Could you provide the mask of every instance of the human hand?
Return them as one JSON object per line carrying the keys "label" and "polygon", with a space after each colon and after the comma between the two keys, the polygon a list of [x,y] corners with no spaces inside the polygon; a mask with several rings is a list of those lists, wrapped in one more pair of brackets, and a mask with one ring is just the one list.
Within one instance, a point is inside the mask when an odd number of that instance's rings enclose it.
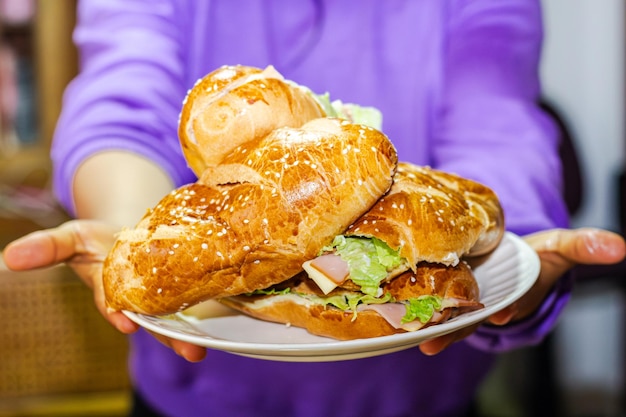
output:
{"label": "human hand", "polygon": [[[139,326],[126,317],[122,312],[109,310],[105,303],[102,275],[103,262],[114,242],[117,229],[103,222],[88,220],[73,220],[54,228],[34,232],[8,244],[3,252],[4,260],[8,268],[15,271],[21,271],[52,266],[63,263],[71,267],[87,286],[93,290],[95,304],[100,313],[116,328],[122,333],[129,334],[136,332]],[[163,336],[154,334],[159,341],[172,349],[179,355],[192,362],[202,360],[206,353],[206,349],[180,341],[167,338]]]}
{"label": "human hand", "polygon": [[[539,277],[533,287],[515,303],[489,317],[487,321],[495,325],[504,325],[529,316],[540,306],[550,290],[562,275],[577,264],[612,264],[622,261],[626,255],[626,243],[620,235],[604,230],[592,228],[582,228],[578,229],[553,229],[532,234],[523,238],[539,255],[541,266]],[[468,336],[476,330],[481,324],[477,324],[447,335],[442,336],[424,343],[420,347],[423,353],[430,355],[437,354],[453,343]]]}

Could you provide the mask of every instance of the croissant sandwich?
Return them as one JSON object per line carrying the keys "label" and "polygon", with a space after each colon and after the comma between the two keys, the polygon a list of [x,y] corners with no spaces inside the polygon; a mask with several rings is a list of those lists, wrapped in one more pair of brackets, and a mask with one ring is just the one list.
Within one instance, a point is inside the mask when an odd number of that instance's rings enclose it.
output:
{"label": "croissant sandwich", "polygon": [[156,315],[176,312],[205,300],[250,292],[279,283],[297,274],[305,261],[312,258],[378,200],[390,188],[397,161],[395,148],[384,134],[372,128],[335,118],[319,118],[298,128],[280,127],[264,137],[246,142],[227,154],[219,165],[207,167],[197,182],[180,187],[165,197],[145,215],[135,228],[122,231],[104,263],[104,288],[109,307]]}
{"label": "croissant sandwich", "polygon": [[304,271],[290,280],[261,291],[220,300],[224,304],[258,318],[303,327],[315,334],[341,339],[368,338],[415,330],[447,320],[459,314],[481,308],[478,284],[464,257],[489,254],[499,243],[504,233],[503,215],[497,196],[488,188],[478,183],[448,173],[399,162],[391,190],[314,258],[305,262]]}
{"label": "croissant sandwich", "polygon": [[504,231],[502,211],[495,193],[481,184],[433,169],[398,162],[395,147],[380,130],[381,117],[377,110],[329,100],[328,95],[319,95],[282,77],[273,67],[262,69],[240,66],[224,66],[207,75],[191,89],[184,102],[179,123],[179,136],[183,153],[199,180],[174,190],[146,213],[136,226],[122,231],[105,261],[103,274],[106,303],[112,309],[159,315],[177,312],[212,298],[256,318],[303,327],[316,334],[342,339],[372,337],[415,330],[482,307],[475,278],[464,258],[490,253],[499,243]]}

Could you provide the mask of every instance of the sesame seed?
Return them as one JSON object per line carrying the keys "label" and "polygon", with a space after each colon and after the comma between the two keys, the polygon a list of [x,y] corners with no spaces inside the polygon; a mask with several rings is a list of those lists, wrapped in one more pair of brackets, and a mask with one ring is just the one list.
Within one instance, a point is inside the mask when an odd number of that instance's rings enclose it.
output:
{"label": "sesame seed", "polygon": [[208,244],[206,243],[202,243],[201,246],[202,249],[208,249]]}

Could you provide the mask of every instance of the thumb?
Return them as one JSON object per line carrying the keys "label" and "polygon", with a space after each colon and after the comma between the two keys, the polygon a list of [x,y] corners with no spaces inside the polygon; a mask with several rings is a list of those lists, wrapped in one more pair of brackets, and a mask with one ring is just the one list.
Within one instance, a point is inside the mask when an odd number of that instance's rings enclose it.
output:
{"label": "thumb", "polygon": [[70,230],[59,227],[59,228],[37,231],[29,234],[8,244],[3,251],[4,260],[8,268],[18,271],[51,266],[64,261],[74,255],[76,251],[74,239],[73,235]]}
{"label": "thumb", "polygon": [[602,229],[588,227],[576,229],[555,229],[524,236],[525,241],[540,255],[551,253],[556,255],[572,264],[612,264],[623,260],[626,255],[626,243],[621,235]]}
{"label": "thumb", "polygon": [[92,262],[102,261],[113,241],[115,232],[110,226],[100,222],[85,220],[71,220],[55,228],[38,231],[29,234],[8,244],[2,252],[7,268],[18,271],[51,266],[64,262],[76,262],[81,260],[81,256]]}

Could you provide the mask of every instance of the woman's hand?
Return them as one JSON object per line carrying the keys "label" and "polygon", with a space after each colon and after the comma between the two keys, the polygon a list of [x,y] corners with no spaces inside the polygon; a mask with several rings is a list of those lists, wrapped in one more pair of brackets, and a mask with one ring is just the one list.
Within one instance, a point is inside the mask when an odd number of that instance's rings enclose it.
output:
{"label": "woman's hand", "polygon": [[[138,330],[139,326],[126,317],[122,312],[109,310],[105,304],[102,274],[103,263],[106,256],[115,241],[115,235],[118,230],[106,223],[89,220],[73,220],[63,224],[56,228],[38,231],[25,236],[9,244],[3,251],[4,261],[9,268],[15,271],[21,271],[52,266],[63,263],[71,267],[87,286],[93,290],[95,303],[101,314],[115,327],[124,334],[131,334]],[[157,339],[174,350],[179,355],[190,361],[198,361],[203,359],[207,349],[154,334]]]}
{"label": "woman's hand", "polygon": [[[532,314],[541,304],[550,290],[562,275],[577,264],[612,264],[622,261],[626,255],[626,245],[623,238],[619,235],[608,231],[592,228],[571,229],[552,229],[525,236],[524,240],[538,253],[541,263],[540,274],[535,284],[526,294],[513,304],[489,317],[488,321],[495,325],[504,325],[510,322],[522,319]],[[468,336],[476,330],[479,325],[475,325],[447,335],[431,340],[420,345],[422,352],[429,355],[433,355],[440,352],[451,344]]]}

